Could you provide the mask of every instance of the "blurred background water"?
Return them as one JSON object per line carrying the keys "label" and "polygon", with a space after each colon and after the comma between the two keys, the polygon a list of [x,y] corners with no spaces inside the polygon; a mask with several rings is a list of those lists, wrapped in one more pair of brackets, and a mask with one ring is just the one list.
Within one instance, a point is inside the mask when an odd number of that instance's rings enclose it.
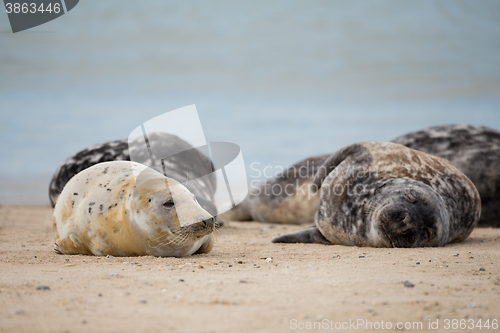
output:
{"label": "blurred background water", "polygon": [[258,176],[248,166],[257,161],[260,168],[290,165],[308,156],[333,152],[347,144],[358,141],[387,141],[408,132],[439,124],[468,123],[500,128],[500,1],[489,1],[164,1],[82,0],[73,10],[56,20],[14,35],[2,6],[0,18],[0,204],[48,204],[47,188],[53,172],[70,155],[93,144],[126,138],[133,129],[149,119],[168,111],[196,103],[207,141],[228,141],[241,146],[249,177]]}

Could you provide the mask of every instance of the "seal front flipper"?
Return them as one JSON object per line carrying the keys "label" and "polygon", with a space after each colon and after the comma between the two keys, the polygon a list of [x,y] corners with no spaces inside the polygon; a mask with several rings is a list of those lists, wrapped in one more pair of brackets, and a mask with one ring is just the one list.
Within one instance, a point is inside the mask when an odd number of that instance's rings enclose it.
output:
{"label": "seal front flipper", "polygon": [[56,241],[54,250],[56,254],[58,254],[62,255],[64,253],[59,249],[59,245]]}
{"label": "seal front flipper", "polygon": [[76,234],[70,234],[68,237],[63,239],[59,238],[56,242],[56,247],[55,249],[56,253],[61,254],[69,255],[74,254],[84,254],[93,255],[92,251],[86,245],[81,243],[80,240]]}
{"label": "seal front flipper", "polygon": [[331,243],[324,237],[316,226],[314,226],[295,232],[288,233],[274,237],[272,239],[272,243],[318,243],[330,245]]}
{"label": "seal front flipper", "polygon": [[213,235],[209,235],[207,238],[207,239],[201,246],[194,254],[198,254],[209,253],[212,249],[214,245],[214,242],[215,240]]}

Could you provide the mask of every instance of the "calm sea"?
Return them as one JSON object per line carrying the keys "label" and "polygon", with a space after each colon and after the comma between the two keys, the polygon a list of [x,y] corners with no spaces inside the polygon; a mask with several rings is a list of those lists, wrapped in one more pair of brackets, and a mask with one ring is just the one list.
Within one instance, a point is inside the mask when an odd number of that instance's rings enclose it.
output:
{"label": "calm sea", "polygon": [[[500,1],[164,1],[82,0],[72,11],[58,19],[30,30],[13,34],[2,6],[0,18],[0,204],[48,204],[47,187],[53,172],[70,155],[93,144],[126,138],[135,127],[155,116],[191,104],[196,104],[207,141],[229,141],[240,145],[247,168],[255,161],[260,168],[285,166],[315,154],[331,153],[347,144],[358,141],[386,141],[411,131],[438,124],[469,123],[500,128]],[[257,176],[252,169],[246,168],[250,177]]]}

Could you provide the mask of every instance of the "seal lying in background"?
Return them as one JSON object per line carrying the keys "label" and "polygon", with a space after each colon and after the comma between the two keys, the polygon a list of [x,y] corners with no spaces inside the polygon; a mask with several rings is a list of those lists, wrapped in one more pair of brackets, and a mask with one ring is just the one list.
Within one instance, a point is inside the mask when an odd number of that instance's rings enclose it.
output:
{"label": "seal lying in background", "polygon": [[[134,153],[137,162],[147,165],[163,174],[163,166],[158,162],[164,156],[156,156],[154,152],[161,152],[168,156],[187,151],[191,152],[187,158],[173,160],[167,165],[168,171],[167,176],[184,184],[189,180],[189,190],[196,196],[202,207],[214,216],[218,215],[217,210],[213,202],[216,185],[215,173],[205,176],[212,172],[213,166],[209,158],[203,154],[194,150],[190,144],[174,135],[163,133],[150,133],[148,137],[149,142],[155,149],[152,156],[156,163],[152,163],[150,154],[144,147],[144,139],[140,138],[133,140],[120,140],[97,145],[83,150],[70,157],[58,168],[53,176],[49,186],[49,197],[53,208],[66,183],[76,174],[96,164],[111,161],[130,161],[130,153]],[[212,166],[211,170],[205,170],[207,166]]]}
{"label": "seal lying in background", "polygon": [[[488,127],[468,125],[449,125],[432,127],[396,138],[393,142],[449,160],[473,182],[480,194],[482,205],[481,217],[478,225],[500,227],[500,131]],[[277,177],[268,181],[255,193],[247,197],[243,203],[223,215],[226,219],[237,220],[255,220],[279,223],[301,223],[312,222],[319,202],[318,196],[313,193],[300,196],[289,190],[286,195],[273,195],[263,189],[287,184],[286,180],[294,182],[296,180],[279,174]],[[305,184],[311,182],[317,168],[311,168],[310,172],[300,177],[300,182]],[[312,157],[290,167],[293,171],[300,165],[316,157]],[[280,203],[291,203],[290,209],[285,205]],[[318,158],[327,159],[323,155]]]}
{"label": "seal lying in background", "polygon": [[312,186],[317,190],[321,185],[320,202],[315,217],[315,226],[296,232],[286,234],[273,238],[273,243],[314,243],[382,247],[409,247],[442,246],[448,243],[461,241],[467,238],[479,220],[481,209],[480,197],[472,182],[447,160],[392,143],[365,142],[353,144],[343,148],[326,160],[316,174]]}
{"label": "seal lying in background", "polygon": [[307,222],[314,223],[314,217],[319,201],[319,194],[310,192],[310,186],[314,176],[319,168],[330,155],[322,155],[308,158],[293,165],[252,191],[243,202],[231,210],[220,215],[221,219],[238,220],[236,221],[254,220],[266,222],[280,223],[299,224]]}
{"label": "seal lying in background", "polygon": [[[193,194],[177,181],[168,178],[150,168],[135,162],[116,161],[100,163],[84,170],[76,175],[66,184],[54,208],[53,221],[53,232],[56,243],[56,252],[63,254],[75,254],[129,256],[149,255],[182,257],[197,253],[208,253],[213,247],[214,218],[197,203]],[[141,172],[135,181],[133,170]]]}
{"label": "seal lying in background", "polygon": [[500,227],[500,131],[488,127],[468,125],[448,125],[432,127],[396,138],[393,142],[421,151],[444,158],[450,161],[472,181],[480,194],[482,206],[481,216],[478,225]]}

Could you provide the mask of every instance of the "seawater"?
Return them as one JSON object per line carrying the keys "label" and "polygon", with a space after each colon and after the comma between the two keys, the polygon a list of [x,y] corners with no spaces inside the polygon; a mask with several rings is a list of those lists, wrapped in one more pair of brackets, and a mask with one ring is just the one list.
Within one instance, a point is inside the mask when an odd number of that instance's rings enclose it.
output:
{"label": "seawater", "polygon": [[349,143],[361,141],[387,141],[405,133],[433,125],[463,123],[500,127],[500,3],[492,1],[423,1],[416,3],[393,1],[314,2],[294,1],[210,1],[149,1],[139,2],[82,0],[72,11],[58,19],[24,32],[12,34],[5,12],[0,14],[0,204],[48,204],[47,188],[53,172],[70,155],[93,144],[126,138],[133,129],[153,117],[187,105],[196,104],[207,141],[226,141],[240,144],[249,177],[263,178],[253,168],[287,166],[311,155],[331,153]]}

